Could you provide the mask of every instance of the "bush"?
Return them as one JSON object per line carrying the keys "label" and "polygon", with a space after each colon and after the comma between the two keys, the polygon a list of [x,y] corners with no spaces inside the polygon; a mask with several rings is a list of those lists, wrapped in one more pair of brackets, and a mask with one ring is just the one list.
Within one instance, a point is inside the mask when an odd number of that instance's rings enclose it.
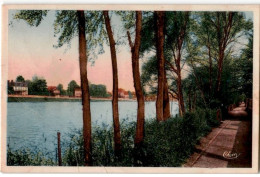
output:
{"label": "bush", "polygon": [[[92,138],[92,150],[93,166],[146,166],[157,167],[161,166],[166,167],[177,167],[182,165],[185,161],[194,151],[195,146],[201,137],[206,135],[210,131],[213,126],[219,125],[219,123],[216,119],[216,110],[204,109],[198,109],[196,112],[186,113],[183,118],[178,116],[170,118],[166,121],[158,123],[156,120],[150,120],[145,122],[145,137],[144,142],[139,149],[134,149],[135,123],[125,123],[121,124],[121,142],[122,146],[121,153],[121,157],[117,158],[114,153],[113,146],[113,129],[105,126],[101,127],[93,127]],[[83,139],[81,130],[78,130],[69,135],[69,139],[61,145],[65,150],[62,155],[62,162],[64,166],[84,166],[84,160]],[[43,154],[39,154],[32,155],[26,151],[18,151],[14,153],[8,150],[8,165],[58,165],[51,160],[48,160],[44,158]]]}
{"label": "bush", "polygon": [[15,151],[13,152],[9,149],[8,148],[7,155],[7,165],[10,166],[53,166],[57,164],[50,158],[46,158],[46,155],[45,155],[40,152],[32,152],[28,149]]}

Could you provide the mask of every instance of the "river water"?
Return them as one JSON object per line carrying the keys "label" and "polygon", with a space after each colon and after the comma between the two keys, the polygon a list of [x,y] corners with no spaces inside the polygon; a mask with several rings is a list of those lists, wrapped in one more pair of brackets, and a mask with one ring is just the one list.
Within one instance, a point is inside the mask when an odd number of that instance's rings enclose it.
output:
{"label": "river water", "polygon": [[[82,109],[81,102],[9,102],[7,106],[7,143],[10,149],[14,150],[27,148],[34,149],[39,149],[50,152],[55,151],[58,131],[61,133],[61,139],[69,133],[76,129],[81,129],[83,125],[82,118]],[[91,106],[92,126],[94,127],[101,126],[108,127],[112,125],[112,105],[111,101],[102,101],[98,102],[91,102]],[[120,123],[125,122],[131,122],[136,121],[137,107],[137,102],[133,101],[119,101],[119,111]],[[155,119],[155,115],[156,111],[155,106],[155,102],[145,102],[145,119]],[[178,112],[178,104],[175,102],[171,102],[171,115],[175,116]]]}

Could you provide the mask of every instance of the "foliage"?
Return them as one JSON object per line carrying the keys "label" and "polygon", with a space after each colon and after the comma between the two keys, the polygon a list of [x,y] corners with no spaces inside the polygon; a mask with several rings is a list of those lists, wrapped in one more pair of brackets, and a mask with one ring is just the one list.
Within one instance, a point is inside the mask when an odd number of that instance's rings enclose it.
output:
{"label": "foliage", "polygon": [[60,92],[60,95],[66,95],[66,91],[63,89],[63,85],[62,84],[58,84],[57,88]]}
{"label": "foliage", "polygon": [[[87,50],[89,58],[88,60],[94,63],[95,58],[96,59],[98,54],[100,54],[104,53],[103,44],[103,43],[107,41],[106,33],[104,24],[103,19],[102,11],[85,11],[86,26],[86,30]],[[54,45],[55,48],[61,47],[65,44],[66,44],[70,47],[72,39],[78,35],[78,23],[77,14],[75,10],[58,10],[60,11],[56,11],[56,18],[54,22],[54,30],[55,36],[59,35],[57,45]]]}
{"label": "foliage", "polygon": [[24,82],[25,80],[23,76],[19,75],[18,77],[17,75],[16,82]]}
{"label": "foliage", "polygon": [[102,98],[107,97],[109,96],[107,92],[106,86],[101,84],[97,85],[93,84],[90,84],[89,88],[90,96],[96,97],[100,97]]}
{"label": "foliage", "polygon": [[32,152],[28,149],[21,150],[15,151],[11,151],[9,148],[7,151],[7,165],[10,166],[44,166],[53,166],[57,164],[51,159],[44,156],[46,155],[40,152]]}
{"label": "foliage", "polygon": [[73,80],[71,81],[70,81],[69,85],[68,83],[67,94],[70,96],[74,96],[74,92],[75,88],[79,87],[79,85],[75,82],[77,81]]}
{"label": "foliage", "polygon": [[49,93],[47,87],[47,83],[45,79],[43,78],[37,77],[39,76],[34,76],[32,80],[33,81],[27,81],[28,85],[28,94],[31,95],[49,95]]}
{"label": "foliage", "polygon": [[[252,88],[252,43],[250,42],[252,39],[252,21],[245,18],[243,13],[239,12],[195,12],[192,16],[193,22],[193,29],[190,40],[191,44],[188,47],[187,63],[191,69],[190,75],[185,79],[186,87],[186,103],[188,99],[188,92],[191,91],[198,96],[197,103],[199,106],[203,105],[213,108],[222,105],[226,106],[240,100],[240,95],[244,93],[251,98]],[[247,48],[243,50],[243,46],[238,45],[242,40],[247,41],[249,38],[249,42]],[[216,93],[219,73],[221,73],[221,84],[220,91]],[[230,32],[225,31],[229,23],[229,21],[232,14],[232,27],[228,28]],[[220,55],[223,49],[223,59],[221,69],[220,66]],[[242,53],[237,52],[242,51]]]}
{"label": "foliage", "polygon": [[44,17],[46,17],[48,11],[46,10],[20,10],[19,12],[15,14],[14,19],[20,19],[24,20],[31,26],[36,26],[36,28],[40,24]]}

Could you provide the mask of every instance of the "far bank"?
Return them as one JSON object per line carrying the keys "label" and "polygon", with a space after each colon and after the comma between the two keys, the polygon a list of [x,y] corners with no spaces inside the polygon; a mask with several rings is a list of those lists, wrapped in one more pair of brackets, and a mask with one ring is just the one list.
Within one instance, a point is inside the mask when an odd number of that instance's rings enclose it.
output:
{"label": "far bank", "polygon": [[[31,95],[26,95],[28,96],[20,95],[8,95],[8,97],[7,101],[10,102],[81,102],[82,99],[79,97],[61,97],[49,96]],[[112,99],[110,98],[102,98],[90,97],[91,101],[112,101]],[[135,99],[131,99],[119,98],[119,101],[136,101]]]}

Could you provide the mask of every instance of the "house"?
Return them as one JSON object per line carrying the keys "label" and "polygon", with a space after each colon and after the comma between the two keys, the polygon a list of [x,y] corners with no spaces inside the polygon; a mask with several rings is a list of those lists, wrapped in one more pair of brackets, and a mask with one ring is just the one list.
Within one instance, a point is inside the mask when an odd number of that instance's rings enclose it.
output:
{"label": "house", "polygon": [[129,99],[129,93],[130,92],[126,91],[124,93],[124,98]]}
{"label": "house", "polygon": [[56,86],[48,86],[48,88],[47,88],[51,96],[59,97],[60,96],[60,92],[57,88]]}
{"label": "house", "polygon": [[129,92],[124,90],[125,89],[119,88],[118,91],[118,97],[121,98],[129,99]]}
{"label": "house", "polygon": [[12,88],[13,92],[13,94],[18,95],[28,95],[28,83],[26,82],[13,82],[13,80],[9,81],[8,79],[8,88]]}
{"label": "house", "polygon": [[77,97],[81,97],[82,96],[82,92],[80,87],[75,87],[74,92],[74,96]]}

